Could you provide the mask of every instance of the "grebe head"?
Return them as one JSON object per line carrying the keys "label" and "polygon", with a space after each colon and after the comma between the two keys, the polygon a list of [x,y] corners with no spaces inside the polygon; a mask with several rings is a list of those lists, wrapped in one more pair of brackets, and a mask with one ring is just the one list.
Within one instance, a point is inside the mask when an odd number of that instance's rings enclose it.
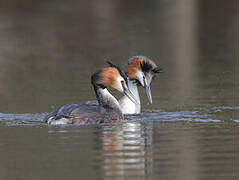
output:
{"label": "grebe head", "polygon": [[93,74],[91,78],[91,81],[94,86],[104,89],[108,87],[111,87],[125,94],[130,100],[136,104],[138,103],[136,99],[129,89],[128,88],[126,81],[127,80],[123,79],[127,77],[122,77],[124,73],[117,67],[108,67],[100,70]]}
{"label": "grebe head", "polygon": [[150,86],[152,80],[155,76],[161,72],[162,72],[162,69],[158,68],[156,64],[151,60],[148,58],[144,56],[133,56],[132,58],[128,59],[126,70],[127,75],[131,80],[135,80],[138,84],[143,86],[144,87],[148,98],[150,103],[152,104],[152,98]]}

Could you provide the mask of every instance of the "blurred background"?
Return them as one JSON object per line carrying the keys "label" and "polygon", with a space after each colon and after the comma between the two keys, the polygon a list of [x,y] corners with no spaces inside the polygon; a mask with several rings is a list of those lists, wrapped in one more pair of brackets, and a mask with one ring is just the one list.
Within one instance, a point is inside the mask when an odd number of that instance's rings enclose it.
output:
{"label": "blurred background", "polygon": [[106,66],[105,59],[123,66],[128,58],[134,55],[144,55],[149,57],[165,70],[152,84],[153,104],[148,107],[144,92],[141,93],[143,99],[144,109],[163,109],[172,110],[179,108],[188,108],[201,106],[238,105],[238,96],[239,83],[238,79],[239,51],[239,2],[235,0],[228,2],[221,0],[184,0],[180,1],[174,0],[153,0],[149,1],[139,0],[124,1],[118,0],[113,1],[107,0],[100,1],[92,0],[88,1],[84,0],[80,1],[46,0],[39,1],[31,0],[1,0],[0,5],[0,93],[1,98],[0,107],[2,113],[26,113],[47,112],[66,103],[83,102],[90,99],[96,99],[90,83],[90,76],[96,69]]}
{"label": "blurred background", "polygon": [[[239,1],[209,0],[77,0],[40,0],[0,0],[0,168],[0,179],[58,179],[172,179],[183,180],[206,179],[224,180],[237,179],[239,175],[238,169],[239,163],[238,149],[239,127],[239,59]],[[141,115],[132,117],[122,122],[99,125],[55,127],[46,125],[42,121],[44,113],[68,103],[79,103],[96,98],[90,83],[90,75],[100,68],[106,66],[105,60],[110,60],[119,65],[123,66],[128,58],[135,55],[144,55],[155,61],[165,71],[152,82],[153,105],[149,105],[144,92],[141,87],[143,110]]]}

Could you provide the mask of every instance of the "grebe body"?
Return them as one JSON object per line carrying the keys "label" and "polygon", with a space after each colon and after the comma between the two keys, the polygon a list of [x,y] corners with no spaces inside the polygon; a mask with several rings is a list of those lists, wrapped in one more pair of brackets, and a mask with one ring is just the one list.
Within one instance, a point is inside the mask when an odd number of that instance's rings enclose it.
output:
{"label": "grebe body", "polygon": [[126,83],[124,78],[127,78],[122,71],[118,68],[112,67],[107,67],[109,68],[104,68],[100,70],[93,74],[91,78],[91,82],[94,88],[95,93],[98,101],[98,105],[94,104],[73,104],[65,105],[45,117],[45,121],[49,124],[90,124],[112,122],[119,121],[123,119],[123,115],[121,107],[119,103],[115,97],[107,90],[107,87],[111,87],[123,93],[127,96],[134,102],[137,103],[137,101],[133,95],[129,90]]}

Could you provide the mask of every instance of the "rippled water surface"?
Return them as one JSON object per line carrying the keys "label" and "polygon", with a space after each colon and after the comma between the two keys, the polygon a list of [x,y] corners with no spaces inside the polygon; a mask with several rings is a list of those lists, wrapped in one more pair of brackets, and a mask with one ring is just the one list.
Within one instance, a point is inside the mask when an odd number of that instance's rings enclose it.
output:
{"label": "rippled water surface", "polygon": [[[4,1],[0,5],[0,97],[0,179],[143,179],[180,179],[185,180],[202,179],[219,180],[238,179],[239,150],[239,59],[239,22],[239,1],[176,0],[128,1],[69,1],[57,0],[47,1],[18,0]],[[110,60],[122,66],[132,55],[143,55],[151,57],[165,71],[152,82],[153,105],[148,104],[144,91],[140,89],[142,101],[142,113],[138,115],[126,116],[125,120],[119,123],[79,126],[48,126],[43,121],[44,116],[49,112],[64,104],[83,102],[95,99],[90,83],[90,75],[99,68],[106,65],[105,60]]]}

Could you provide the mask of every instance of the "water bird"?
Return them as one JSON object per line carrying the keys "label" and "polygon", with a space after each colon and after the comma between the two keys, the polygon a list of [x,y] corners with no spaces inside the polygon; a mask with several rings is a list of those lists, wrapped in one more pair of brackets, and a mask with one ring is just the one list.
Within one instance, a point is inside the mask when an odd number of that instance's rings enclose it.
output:
{"label": "water bird", "polygon": [[138,86],[142,86],[145,90],[150,104],[152,104],[152,98],[150,85],[152,81],[156,75],[162,72],[162,69],[157,66],[154,61],[145,56],[134,56],[130,58],[127,61],[125,68],[125,73],[127,74],[128,78],[127,82],[129,90],[132,92],[138,103],[137,104],[133,103],[130,100],[127,96],[123,96],[119,101],[121,107],[123,112],[123,114],[138,114],[142,111],[141,110],[140,98],[138,90]]}
{"label": "water bird", "polygon": [[[138,90],[138,86],[140,86],[144,87],[147,96],[150,103],[151,105],[152,103],[152,98],[150,85],[155,76],[160,73],[163,72],[162,69],[157,66],[154,61],[145,56],[134,56],[128,59],[124,69],[125,69],[125,73],[127,76],[126,80],[128,85],[129,90],[130,90],[136,99],[137,103],[132,102],[128,97],[128,96],[124,95],[119,101],[123,114],[139,114],[141,111],[141,107],[140,98]],[[93,105],[97,105],[99,103],[96,101],[88,101],[85,103]],[[108,64],[112,67],[113,67],[120,68],[111,62],[107,61]]]}
{"label": "water bird", "polygon": [[98,105],[83,103],[85,104],[68,104],[63,106],[57,110],[52,112],[45,117],[43,120],[49,124],[89,124],[100,123],[113,122],[123,120],[123,114],[122,109],[119,103],[115,97],[109,92],[107,88],[111,87],[123,93],[133,102],[137,104],[137,100],[127,87],[127,83],[126,81],[127,77],[123,71],[119,68],[115,66],[116,67],[111,67],[103,68],[94,73],[91,77],[91,82],[93,86],[97,100],[98,100]]}

